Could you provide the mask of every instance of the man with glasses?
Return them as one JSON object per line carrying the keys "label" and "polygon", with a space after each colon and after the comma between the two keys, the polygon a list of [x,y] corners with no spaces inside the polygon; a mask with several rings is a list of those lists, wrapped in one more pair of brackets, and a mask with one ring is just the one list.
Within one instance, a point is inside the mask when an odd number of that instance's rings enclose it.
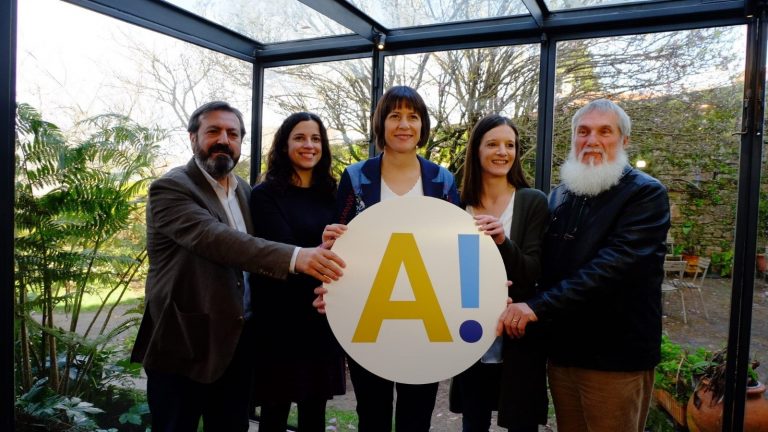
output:
{"label": "man with glasses", "polygon": [[658,180],[630,166],[625,150],[629,142],[631,122],[624,110],[611,101],[600,99],[591,102],[577,111],[572,120],[572,143],[570,155],[561,168],[562,183],[552,191],[549,201],[552,218],[543,244],[542,273],[538,294],[524,303],[511,303],[499,319],[511,337],[524,337],[528,325],[542,327],[544,344],[549,358],[548,371],[550,390],[554,401],[558,430],[562,432],[587,432],[643,431],[654,379],[653,370],[660,358],[661,326],[661,287],[666,236],[670,223],[669,203],[666,189]]}

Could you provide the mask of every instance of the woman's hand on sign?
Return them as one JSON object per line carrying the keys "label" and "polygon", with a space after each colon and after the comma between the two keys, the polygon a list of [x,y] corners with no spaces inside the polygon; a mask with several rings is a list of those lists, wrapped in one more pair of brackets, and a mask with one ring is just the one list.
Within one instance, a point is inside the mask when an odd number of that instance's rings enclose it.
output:
{"label": "woman's hand on sign", "polygon": [[476,215],[474,218],[476,224],[483,233],[490,236],[494,241],[498,245],[503,243],[506,237],[503,224],[496,217],[489,215]]}
{"label": "woman's hand on sign", "polygon": [[322,234],[323,247],[330,249],[334,243],[336,239],[340,237],[347,229],[347,226],[343,224],[328,224],[325,228]]}
{"label": "woman's hand on sign", "polygon": [[313,291],[317,296],[311,305],[316,308],[318,313],[322,314],[326,314],[325,306],[326,304],[324,300],[324,295],[328,292],[326,288],[322,285],[316,287]]}
{"label": "woman's hand on sign", "polygon": [[510,303],[510,299],[508,299],[508,304],[506,308],[499,318],[497,326],[497,335],[501,335],[504,330],[511,338],[520,338],[524,336],[526,327],[529,322],[534,322],[538,320],[537,316],[529,306],[525,303]]}

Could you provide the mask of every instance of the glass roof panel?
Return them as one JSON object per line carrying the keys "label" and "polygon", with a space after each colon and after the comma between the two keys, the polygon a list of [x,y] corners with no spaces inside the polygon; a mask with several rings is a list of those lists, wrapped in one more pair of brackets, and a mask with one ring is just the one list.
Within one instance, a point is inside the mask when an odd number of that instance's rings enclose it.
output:
{"label": "glass roof panel", "polygon": [[551,11],[566,9],[572,9],[592,7],[597,7],[613,5],[647,2],[658,1],[656,0],[545,0],[546,5]]}
{"label": "glass roof panel", "polygon": [[388,28],[398,28],[490,18],[526,14],[530,14],[521,0],[465,0],[461,1],[451,0],[347,0],[382,25]]}
{"label": "glass roof panel", "polygon": [[264,1],[242,0],[166,0],[173,4],[240,33],[262,43],[270,43],[347,34],[352,34],[350,30],[296,0],[276,0]]}

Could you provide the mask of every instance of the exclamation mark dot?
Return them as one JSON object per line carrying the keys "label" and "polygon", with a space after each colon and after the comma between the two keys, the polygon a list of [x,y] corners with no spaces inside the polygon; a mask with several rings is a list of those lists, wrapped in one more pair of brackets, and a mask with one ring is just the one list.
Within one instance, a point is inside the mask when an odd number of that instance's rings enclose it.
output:
{"label": "exclamation mark dot", "polygon": [[[459,234],[458,238],[459,246],[459,264],[461,296],[461,308],[479,308],[479,234]],[[474,320],[466,320],[460,325],[459,334],[462,340],[469,343],[477,342],[482,336],[483,330],[481,324]]]}

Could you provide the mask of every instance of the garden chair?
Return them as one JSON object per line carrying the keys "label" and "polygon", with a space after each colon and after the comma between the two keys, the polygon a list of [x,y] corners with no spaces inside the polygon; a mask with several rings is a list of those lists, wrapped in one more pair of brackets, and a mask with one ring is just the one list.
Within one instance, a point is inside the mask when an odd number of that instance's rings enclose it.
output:
{"label": "garden chair", "polygon": [[664,271],[664,280],[661,287],[663,294],[677,291],[680,295],[682,310],[684,324],[687,324],[687,318],[683,291],[680,288],[687,265],[687,261],[673,261],[664,261],[663,267]]}
{"label": "garden chair", "polygon": [[681,279],[676,283],[679,287],[697,291],[700,299],[701,305],[707,319],[709,318],[703,298],[702,292],[702,288],[711,262],[711,258],[699,257],[695,272],[691,281],[685,281]]}

